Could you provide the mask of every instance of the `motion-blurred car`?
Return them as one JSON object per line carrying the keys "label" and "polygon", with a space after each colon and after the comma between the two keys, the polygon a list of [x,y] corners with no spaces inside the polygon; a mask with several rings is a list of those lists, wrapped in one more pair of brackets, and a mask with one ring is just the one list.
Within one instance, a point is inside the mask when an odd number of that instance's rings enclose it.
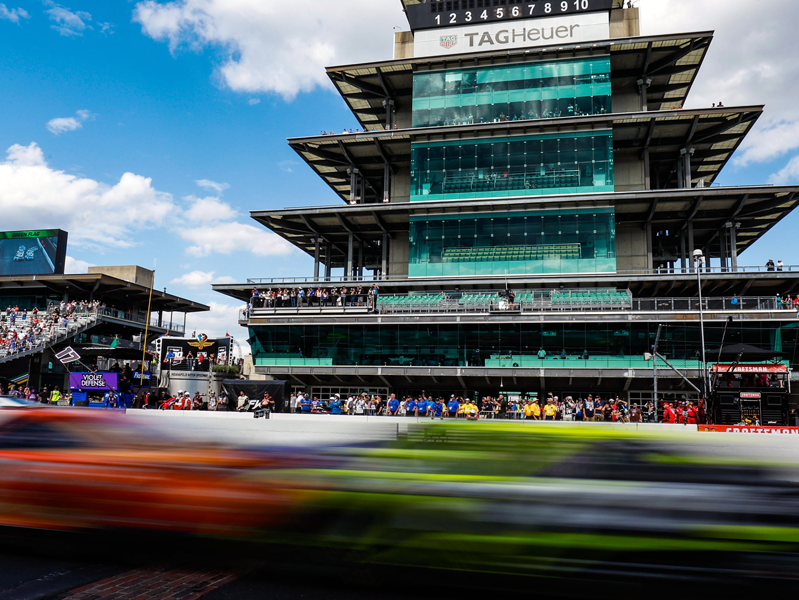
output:
{"label": "motion-blurred car", "polygon": [[268,456],[207,445],[180,443],[167,433],[158,432],[125,419],[90,410],[41,408],[37,410],[2,411],[0,429],[0,526],[69,531],[106,530],[148,530],[241,538],[246,539],[254,532],[266,530],[282,514],[287,494],[253,482],[248,476],[251,471],[274,466]]}
{"label": "motion-blurred car", "polygon": [[20,246],[17,251],[15,255],[13,260],[16,261],[20,261],[25,259],[26,247],[24,246]]}
{"label": "motion-blurred car", "polygon": [[35,256],[35,253],[37,249],[36,247],[30,247],[32,248],[28,248],[25,254],[25,260],[34,260]]}
{"label": "motion-blurred car", "polygon": [[42,405],[38,403],[20,398],[17,398],[9,396],[0,396],[0,409],[13,408],[19,409],[20,408],[41,407]]}

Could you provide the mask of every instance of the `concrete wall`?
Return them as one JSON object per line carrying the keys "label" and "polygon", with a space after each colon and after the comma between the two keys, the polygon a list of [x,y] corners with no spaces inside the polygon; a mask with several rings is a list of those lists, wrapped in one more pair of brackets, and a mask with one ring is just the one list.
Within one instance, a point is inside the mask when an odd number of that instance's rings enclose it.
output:
{"label": "concrete wall", "polygon": [[612,109],[614,113],[637,112],[641,111],[641,103],[640,96],[636,88],[632,87],[621,88],[614,86],[612,90]]}
{"label": "concrete wall", "polygon": [[391,185],[391,202],[408,202],[410,198],[410,190],[411,180],[410,167],[403,168],[401,166],[396,173],[392,176]]}
{"label": "concrete wall", "polygon": [[624,191],[639,191],[646,190],[644,161],[634,156],[622,156],[614,155],[614,177],[615,191],[619,192]]}
{"label": "concrete wall", "polygon": [[389,277],[407,277],[408,273],[409,247],[409,235],[405,233],[403,234],[397,234],[394,240],[390,240],[389,253]]}
{"label": "concrete wall", "polygon": [[640,36],[639,8],[629,8],[627,9],[617,9],[611,11],[610,24],[610,38],[622,38]]}
{"label": "concrete wall", "polygon": [[628,224],[616,224],[616,238],[617,270],[621,271],[647,269],[647,255],[646,232],[641,229],[640,225]]}
{"label": "concrete wall", "polygon": [[413,58],[414,54],[414,34],[409,31],[404,31],[400,32],[395,32],[394,37],[395,37],[394,44],[394,59]]}
{"label": "concrete wall", "polygon": [[137,266],[97,266],[88,268],[88,274],[102,274],[150,288],[153,284],[154,272],[150,270]]}

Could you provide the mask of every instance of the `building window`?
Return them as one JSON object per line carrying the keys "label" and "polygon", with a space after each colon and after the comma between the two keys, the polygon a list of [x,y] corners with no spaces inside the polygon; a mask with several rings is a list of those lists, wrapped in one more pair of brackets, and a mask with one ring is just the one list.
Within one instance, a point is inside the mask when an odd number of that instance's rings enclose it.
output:
{"label": "building window", "polygon": [[412,127],[446,126],[602,114],[611,113],[610,58],[605,57],[521,65],[509,65],[414,74]]}
{"label": "building window", "polygon": [[608,130],[535,136],[526,136],[413,144],[411,158],[411,201],[540,195],[547,194],[580,193],[614,191],[613,174],[613,145],[612,132]]}
{"label": "building window", "polygon": [[549,273],[577,273],[616,272],[614,209],[610,208],[596,208],[583,210],[553,211],[410,217],[409,277],[418,277],[495,275]]}

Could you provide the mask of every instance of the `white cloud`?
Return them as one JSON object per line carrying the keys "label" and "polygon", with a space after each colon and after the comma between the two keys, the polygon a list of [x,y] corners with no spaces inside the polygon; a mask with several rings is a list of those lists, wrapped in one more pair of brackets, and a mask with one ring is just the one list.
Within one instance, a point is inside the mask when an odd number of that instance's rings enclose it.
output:
{"label": "white cloud", "polygon": [[78,110],[75,117],[61,118],[55,118],[50,120],[47,124],[47,129],[52,133],[56,135],[60,135],[67,132],[74,131],[81,128],[84,122],[88,120],[93,116],[91,112],[87,110]]}
{"label": "white cloud", "polygon": [[769,183],[777,185],[784,185],[799,182],[799,156],[794,156],[787,164],[785,167],[776,173],[772,174],[769,179]]}
{"label": "white cloud", "polygon": [[238,213],[228,204],[215,197],[198,198],[194,196],[188,196],[183,199],[190,204],[189,208],[185,210],[184,215],[186,219],[194,223],[206,223],[230,220],[235,219]]}
{"label": "white cloud", "polygon": [[242,328],[238,322],[239,311],[244,307],[243,302],[240,307],[211,301],[209,305],[211,310],[204,313],[187,314],[187,333],[206,333],[210,338],[223,337],[229,333],[241,347],[245,354],[251,353],[249,345],[246,341],[247,335],[246,329]]}
{"label": "white cloud", "polygon": [[766,111],[751,134],[746,138],[734,160],[734,165],[745,166],[752,163],[768,162],[799,147],[799,104],[795,101],[799,93],[799,62],[795,58],[799,53],[799,36],[795,36],[795,25],[799,20],[799,5],[793,0],[771,0],[757,9],[750,0],[650,0],[641,6],[642,35],[694,31],[715,30],[715,36],[688,101],[689,107],[703,107],[721,101],[727,106],[767,104]]}
{"label": "white cloud", "polygon": [[238,282],[235,278],[228,276],[221,276],[223,277],[218,277],[213,279],[212,283],[215,284],[233,284]]}
{"label": "white cloud", "polygon": [[3,216],[3,227],[9,229],[48,228],[61,228],[70,232],[70,244],[80,247],[95,249],[132,246],[135,237],[144,228],[163,225],[176,208],[170,195],[153,188],[151,179],[131,173],[124,173],[117,184],[110,185],[87,178],[78,177],[49,167],[39,146],[35,142],[27,146],[15,145],[8,149],[6,162],[0,162],[0,212]]}
{"label": "white cloud", "polygon": [[76,259],[70,256],[67,256],[65,262],[65,274],[82,274],[87,273],[89,267],[94,265],[88,262]]}
{"label": "white cloud", "polygon": [[8,20],[14,23],[19,23],[21,19],[29,19],[30,15],[22,8],[14,8],[10,9],[4,4],[0,2],[0,20]]}
{"label": "white cloud", "polygon": [[51,27],[64,36],[81,36],[85,30],[90,30],[93,28],[87,23],[92,20],[92,14],[82,11],[73,11],[55,3],[50,0],[45,0],[45,5],[52,7],[45,11],[50,20],[55,23]]}
{"label": "white cloud", "polygon": [[292,173],[294,167],[300,165],[297,161],[289,160],[278,163],[279,168],[283,171],[288,173]]}
{"label": "white cloud", "polygon": [[300,92],[331,85],[323,68],[330,65],[392,57],[392,26],[406,24],[399,2],[387,1],[378,2],[359,0],[307,0],[299,7],[298,3],[257,0],[175,0],[161,3],[154,0],[146,0],[138,3],[134,12],[134,20],[141,24],[144,33],[154,39],[168,42],[173,52],[181,46],[197,49],[208,47],[220,49],[223,56],[218,72],[222,81],[232,90],[248,93],[271,92],[290,99]]}
{"label": "white cloud", "polygon": [[196,289],[208,286],[213,281],[215,273],[196,270],[181,276],[170,281],[170,284],[177,284]]}
{"label": "white cloud", "polygon": [[221,183],[206,179],[201,179],[194,182],[200,187],[204,189],[214,191],[220,194],[230,188],[230,185],[227,183]]}
{"label": "white cloud", "polygon": [[260,256],[284,256],[290,254],[293,250],[293,246],[278,236],[259,227],[234,222],[180,229],[179,234],[192,245],[187,248],[187,253],[196,257],[204,257],[213,253],[226,254],[231,254],[235,252],[250,253]]}
{"label": "white cloud", "polygon": [[261,101],[259,98],[252,98],[249,100],[249,104],[252,106],[258,105]]}

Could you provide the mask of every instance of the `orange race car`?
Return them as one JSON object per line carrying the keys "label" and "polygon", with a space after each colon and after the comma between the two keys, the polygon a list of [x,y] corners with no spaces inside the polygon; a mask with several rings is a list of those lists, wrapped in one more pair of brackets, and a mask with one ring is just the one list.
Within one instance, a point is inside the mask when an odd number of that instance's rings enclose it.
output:
{"label": "orange race car", "polygon": [[119,416],[79,409],[42,409],[36,410],[4,410],[0,427],[0,526],[70,531],[111,529],[118,530],[149,530],[245,539],[265,530],[281,519],[290,503],[286,492],[277,491],[254,474],[277,467],[276,461],[266,453],[176,441],[168,432],[162,433]]}

